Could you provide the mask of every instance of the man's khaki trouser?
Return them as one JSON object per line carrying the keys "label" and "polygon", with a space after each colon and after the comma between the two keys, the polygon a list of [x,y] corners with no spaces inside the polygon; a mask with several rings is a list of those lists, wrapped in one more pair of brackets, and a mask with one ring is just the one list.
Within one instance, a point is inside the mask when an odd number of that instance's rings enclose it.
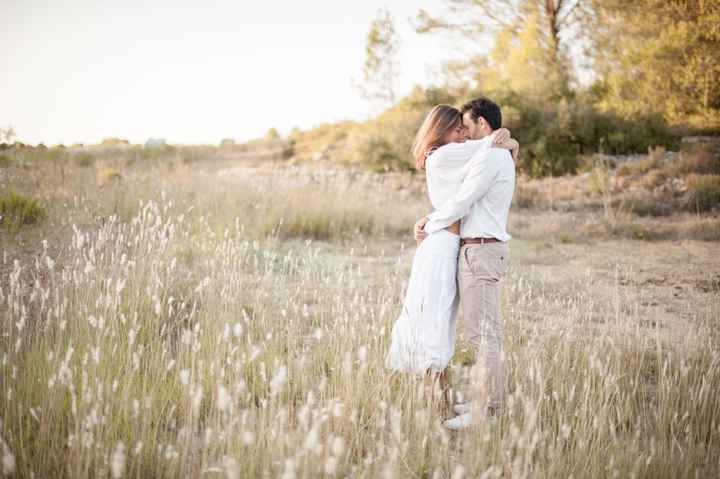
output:
{"label": "man's khaki trouser", "polygon": [[502,407],[504,388],[503,324],[500,310],[502,281],[506,272],[509,250],[508,242],[496,242],[483,244],[466,244],[460,249],[458,271],[458,284],[462,317],[466,337],[475,349],[476,364],[473,370],[471,394],[481,404],[486,403],[487,407],[497,411]]}

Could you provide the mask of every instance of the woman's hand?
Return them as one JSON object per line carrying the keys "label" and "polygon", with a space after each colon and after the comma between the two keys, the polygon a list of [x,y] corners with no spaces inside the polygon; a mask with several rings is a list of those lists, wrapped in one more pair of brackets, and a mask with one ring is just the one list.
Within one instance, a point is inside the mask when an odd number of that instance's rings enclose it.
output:
{"label": "woman's hand", "polygon": [[418,245],[427,237],[427,233],[423,230],[425,225],[428,221],[428,217],[423,217],[417,221],[414,227],[414,236]]}
{"label": "woman's hand", "polygon": [[501,128],[493,132],[493,140],[492,145],[496,147],[502,147],[502,145],[511,139],[511,134],[509,130],[505,128]]}
{"label": "woman's hand", "polygon": [[510,150],[512,156],[514,161],[517,161],[518,156],[519,152],[519,143],[515,140],[510,137],[510,130],[502,128],[493,133],[494,136],[492,146]]}
{"label": "woman's hand", "polygon": [[510,150],[512,157],[514,161],[517,161],[518,156],[519,152],[519,143],[515,140],[511,138],[501,145],[498,147],[505,149]]}

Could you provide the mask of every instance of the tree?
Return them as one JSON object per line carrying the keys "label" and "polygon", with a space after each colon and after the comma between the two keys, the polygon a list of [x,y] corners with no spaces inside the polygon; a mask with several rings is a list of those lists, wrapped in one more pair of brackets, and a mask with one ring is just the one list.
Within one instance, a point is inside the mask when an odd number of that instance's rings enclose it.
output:
{"label": "tree", "polygon": [[273,127],[266,132],[265,136],[265,140],[270,142],[277,141],[280,139],[280,135],[277,129]]}
{"label": "tree", "polygon": [[0,129],[0,142],[5,142],[9,143],[16,137],[16,133],[12,126],[9,126],[5,129]]}
{"label": "tree", "polygon": [[600,80],[597,89],[601,92],[599,106],[603,109],[617,112],[628,117],[646,112],[650,109],[657,111],[672,123],[689,123],[707,127],[720,127],[720,2],[711,0],[637,0],[630,2],[619,0],[593,0],[593,11],[596,18],[593,34],[593,45],[596,52],[595,65]]}
{"label": "tree", "polygon": [[358,86],[360,93],[379,111],[388,107],[396,102],[396,85],[399,68],[397,58],[400,46],[400,42],[397,36],[394,20],[388,9],[382,8],[377,11],[376,18],[372,21],[366,42],[366,56],[363,71],[362,84]]}
{"label": "tree", "polygon": [[581,24],[587,14],[590,0],[446,0],[448,10],[440,16],[433,16],[424,10],[420,10],[415,20],[415,30],[421,34],[445,33],[461,41],[471,41],[474,45],[483,46],[482,38],[490,39],[494,35],[495,44],[487,61],[479,62],[476,54],[467,64],[475,66],[474,77],[486,79],[488,73],[495,75],[496,83],[485,81],[487,89],[492,89],[502,83],[506,85],[514,81],[522,84],[507,86],[513,90],[521,89],[531,80],[535,89],[540,85],[544,96],[556,98],[568,95],[574,77],[572,63],[569,58],[570,43],[582,33]]}

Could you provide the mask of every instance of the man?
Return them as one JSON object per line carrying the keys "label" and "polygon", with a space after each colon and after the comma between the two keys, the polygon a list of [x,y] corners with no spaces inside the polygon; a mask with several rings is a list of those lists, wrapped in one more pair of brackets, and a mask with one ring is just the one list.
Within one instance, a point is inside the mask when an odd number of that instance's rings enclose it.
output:
{"label": "man", "polygon": [[[501,411],[504,389],[503,327],[500,312],[501,288],[509,256],[507,221],[515,185],[515,164],[507,149],[492,148],[475,155],[470,161],[467,174],[458,192],[439,209],[416,223],[415,238],[421,241],[428,234],[446,227],[462,218],[460,231],[461,243],[457,276],[460,305],[467,338],[474,348],[480,368],[479,377],[473,376],[481,392],[475,395],[475,401],[466,405],[457,405],[456,410],[460,415],[443,423],[450,429],[462,429],[472,424],[473,415],[486,411],[491,416],[497,417]],[[462,106],[463,120],[471,139],[484,138],[502,126],[502,115],[498,105],[486,98],[478,98]]]}

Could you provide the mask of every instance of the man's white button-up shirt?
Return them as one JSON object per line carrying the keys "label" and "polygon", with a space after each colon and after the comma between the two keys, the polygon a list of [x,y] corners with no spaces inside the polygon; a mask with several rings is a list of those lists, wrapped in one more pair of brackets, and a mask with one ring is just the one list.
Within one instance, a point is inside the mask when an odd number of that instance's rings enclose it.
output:
{"label": "man's white button-up shirt", "polygon": [[478,148],[474,144],[475,148],[464,172],[464,178],[458,190],[438,208],[428,216],[429,220],[424,228],[425,232],[431,233],[449,226],[459,219],[462,219],[460,234],[461,238],[492,237],[502,241],[507,241],[512,238],[507,232],[507,224],[509,211],[515,186],[516,175],[514,162],[508,150],[497,148]]}

